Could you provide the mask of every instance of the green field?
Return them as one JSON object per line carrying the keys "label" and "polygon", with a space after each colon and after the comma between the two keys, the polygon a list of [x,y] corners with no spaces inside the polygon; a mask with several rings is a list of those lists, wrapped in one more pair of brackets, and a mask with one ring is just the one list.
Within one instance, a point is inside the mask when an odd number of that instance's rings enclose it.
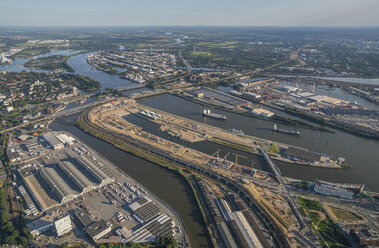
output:
{"label": "green field", "polygon": [[320,238],[319,240],[323,247],[339,248],[342,247],[351,247],[351,243],[349,241],[345,236],[342,230],[328,217],[325,210],[322,206],[318,201],[306,199],[304,198],[298,197],[298,201],[303,208],[302,213],[309,217],[311,220],[309,223],[309,225],[316,233]]}
{"label": "green field", "polygon": [[352,212],[342,209],[335,207],[330,206],[330,208],[332,212],[338,220],[343,221],[359,221],[364,220],[360,216]]}
{"label": "green field", "polygon": [[72,68],[67,64],[68,58],[72,56],[54,55],[52,55],[52,56],[37,58],[30,60],[29,61],[25,63],[25,67],[36,69],[47,70],[60,70],[68,72],[74,72],[73,68]]}

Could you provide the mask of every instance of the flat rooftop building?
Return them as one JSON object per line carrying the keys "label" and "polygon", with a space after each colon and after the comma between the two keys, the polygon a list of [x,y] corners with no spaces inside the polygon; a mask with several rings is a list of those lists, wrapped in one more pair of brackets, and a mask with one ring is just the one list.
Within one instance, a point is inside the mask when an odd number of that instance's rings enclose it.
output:
{"label": "flat rooftop building", "polygon": [[95,222],[90,225],[86,228],[86,230],[88,234],[93,240],[95,242],[102,237],[111,232],[111,225],[108,225],[105,220],[102,219],[102,220]]}
{"label": "flat rooftop building", "polygon": [[54,150],[60,149],[64,148],[64,144],[58,140],[54,134],[52,133],[47,133],[42,136],[49,144]]}
{"label": "flat rooftop building", "polygon": [[320,161],[321,157],[321,155],[317,153],[306,150],[293,147],[290,147],[285,151],[284,156],[293,160],[302,160],[306,162],[310,162],[315,163]]}

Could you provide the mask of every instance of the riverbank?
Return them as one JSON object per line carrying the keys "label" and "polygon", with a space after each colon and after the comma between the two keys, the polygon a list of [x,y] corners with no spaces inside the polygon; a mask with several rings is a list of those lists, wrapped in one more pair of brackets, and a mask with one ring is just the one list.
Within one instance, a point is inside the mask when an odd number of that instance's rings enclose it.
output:
{"label": "riverbank", "polygon": [[326,128],[314,126],[302,121],[288,118],[280,115],[276,114],[271,118],[266,118],[262,116],[254,115],[253,115],[246,111],[239,111],[235,109],[230,109],[226,108],[216,105],[203,102],[190,97],[185,96],[182,94],[170,92],[167,92],[170,94],[184,99],[204,106],[211,106],[217,109],[241,115],[247,116],[253,118],[279,123],[287,125],[295,126],[324,132],[333,132]]}
{"label": "riverbank", "polygon": [[349,126],[340,122],[325,119],[325,118],[299,110],[293,108],[285,107],[284,106],[284,111],[287,113],[300,117],[307,120],[334,128],[348,133],[356,136],[377,140],[379,140],[379,134],[355,128],[353,126]]}
{"label": "riverbank", "polygon": [[[78,127],[86,133],[94,137],[104,141],[110,144],[116,148],[131,154],[142,159],[153,163],[154,164],[171,171],[186,181],[188,186],[192,189],[192,193],[197,202],[199,203],[197,196],[197,192],[194,189],[187,176],[183,171],[183,168],[175,163],[167,160],[154,154],[141,149],[126,142],[120,137],[115,137],[110,135],[102,130],[98,128],[94,128],[87,120],[86,116],[92,109],[86,111],[80,115],[76,122],[76,126]],[[207,223],[204,213],[200,204],[198,204],[198,210],[202,213],[203,219],[203,226],[204,230],[203,234],[207,232],[208,228],[206,228]],[[209,236],[207,236],[208,245],[210,248],[212,243]]]}

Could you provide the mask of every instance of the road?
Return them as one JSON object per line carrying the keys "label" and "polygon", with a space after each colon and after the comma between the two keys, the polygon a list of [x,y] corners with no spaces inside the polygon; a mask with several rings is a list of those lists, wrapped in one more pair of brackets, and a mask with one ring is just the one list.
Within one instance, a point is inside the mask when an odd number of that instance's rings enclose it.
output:
{"label": "road", "polygon": [[[261,143],[259,146],[262,154],[263,154],[265,160],[269,166],[276,179],[278,180],[279,184],[279,194],[281,194],[283,198],[287,201],[295,216],[300,226],[300,231],[308,227],[308,226],[295,201],[291,195],[290,192],[290,187],[286,187],[287,183],[285,181],[282,177],[282,175],[279,169],[272,160],[268,154],[265,148]],[[318,247],[312,241],[303,235],[299,235],[298,231],[297,233],[296,231],[295,235],[300,236],[299,238],[310,247],[314,248]],[[315,233],[314,233],[312,229],[309,233],[312,240],[317,240],[317,237]]]}
{"label": "road", "polygon": [[173,156],[170,152],[159,148],[129,136],[121,134],[115,131],[96,126],[89,121],[88,112],[85,112],[80,118],[81,122],[86,128],[92,132],[100,134],[101,133],[112,140],[112,142],[119,143],[124,143],[141,149],[147,152],[164,158],[171,161],[217,180],[227,186],[242,197],[253,210],[254,213],[271,233],[273,238],[279,247],[289,247],[289,244],[284,233],[269,213],[263,208],[259,202],[257,202],[247,189],[239,183],[207,168],[203,167]]}

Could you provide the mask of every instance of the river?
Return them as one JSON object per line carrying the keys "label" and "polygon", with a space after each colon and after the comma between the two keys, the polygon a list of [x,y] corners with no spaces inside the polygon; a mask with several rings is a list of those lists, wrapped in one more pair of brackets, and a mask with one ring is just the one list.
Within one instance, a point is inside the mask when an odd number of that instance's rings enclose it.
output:
{"label": "river", "polygon": [[192,247],[209,247],[207,236],[207,232],[203,224],[201,215],[191,189],[184,179],[172,172],[147,161],[118,149],[107,143],[91,136],[85,133],[76,127],[69,125],[57,123],[53,123],[49,127],[54,130],[66,131],[72,133],[118,167],[124,171],[134,179],[176,210],[183,220],[191,242]]}
{"label": "river", "polygon": [[[218,110],[211,108],[212,111],[225,114],[229,118],[225,122],[201,117],[203,106],[191,102],[171,95],[166,94],[139,100],[142,103],[178,115],[227,129],[232,128],[242,129],[245,133],[264,138],[321,151],[346,158],[350,168],[340,170],[313,168],[277,162],[282,172],[285,176],[312,181],[316,178],[338,182],[365,183],[370,190],[379,192],[379,183],[376,176],[379,172],[379,142],[354,136],[338,131],[333,134],[300,128],[301,133],[300,137],[289,136],[267,130],[272,127],[272,122],[248,117]],[[206,232],[202,224],[201,217],[190,189],[183,179],[169,171],[151,163],[122,151],[100,140],[90,136],[73,126],[54,123],[50,127],[56,130],[64,130],[72,133],[87,143],[93,148],[174,208],[183,219],[191,241],[192,247],[209,247]],[[101,82],[101,89],[123,87],[133,83],[119,78],[115,75],[92,69],[86,62],[86,53],[69,58],[68,64],[78,73],[92,78]],[[202,150],[210,154],[214,153],[218,148],[222,148],[221,155],[225,155],[229,151],[235,152],[232,149],[206,142],[192,144],[192,148]],[[240,163],[247,164],[253,162],[255,168],[267,170],[259,157],[241,152],[237,153],[247,155],[250,160],[241,159]],[[0,66],[0,70],[17,71],[22,71],[23,65],[27,60],[19,60],[12,65]],[[154,124],[150,126],[141,120],[129,117],[131,121],[142,126],[147,130],[152,130],[157,128]],[[147,90],[145,88],[123,93],[126,95]],[[231,87],[219,88],[225,91],[229,91]],[[278,126],[289,129],[293,128],[283,125]],[[190,145],[182,141],[175,140],[180,143]],[[49,55],[61,53],[57,51]],[[72,103],[70,107],[78,104]]]}
{"label": "river", "polygon": [[[140,99],[139,103],[163,110],[183,117],[202,122],[225,129],[234,128],[241,129],[247,134],[305,148],[330,154],[336,157],[345,157],[350,168],[346,169],[328,169],[302,166],[281,162],[276,162],[281,170],[284,176],[313,181],[315,178],[334,182],[357,183],[362,183],[366,184],[366,188],[373,191],[379,191],[379,182],[376,177],[379,173],[379,141],[366,139],[348,134],[334,129],[335,133],[328,133],[302,128],[295,128],[301,132],[301,136],[292,136],[274,132],[268,130],[274,126],[272,122],[236,114],[211,108],[211,111],[226,115],[228,119],[224,121],[206,118],[202,117],[203,106],[181,98],[169,94],[166,94]],[[294,127],[279,124],[278,126],[285,129],[294,129]]]}
{"label": "river", "polygon": [[[345,77],[331,77],[313,76],[295,76],[300,78],[302,77],[305,78],[312,78],[330,80],[345,82],[348,82],[365,84],[378,85],[379,87],[379,78],[363,78]],[[278,75],[276,76],[283,77],[295,77],[291,75]]]}

